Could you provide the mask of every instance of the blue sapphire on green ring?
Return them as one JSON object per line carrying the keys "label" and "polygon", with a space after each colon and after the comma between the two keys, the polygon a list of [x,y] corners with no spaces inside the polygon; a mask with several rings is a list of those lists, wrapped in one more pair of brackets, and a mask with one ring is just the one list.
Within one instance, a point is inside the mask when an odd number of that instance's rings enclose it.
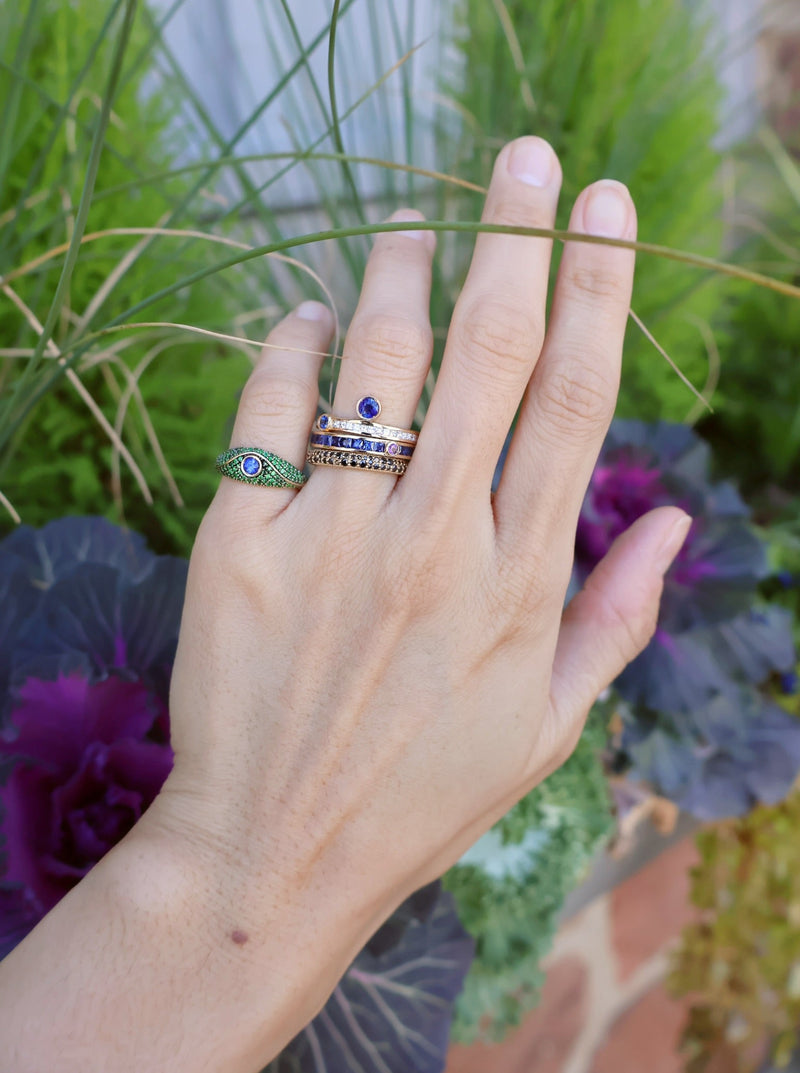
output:
{"label": "blue sapphire on green ring", "polygon": [[306,483],[307,478],[302,471],[278,455],[260,448],[246,447],[230,448],[216,458],[215,467],[220,474],[246,484],[278,488],[288,488],[299,489]]}

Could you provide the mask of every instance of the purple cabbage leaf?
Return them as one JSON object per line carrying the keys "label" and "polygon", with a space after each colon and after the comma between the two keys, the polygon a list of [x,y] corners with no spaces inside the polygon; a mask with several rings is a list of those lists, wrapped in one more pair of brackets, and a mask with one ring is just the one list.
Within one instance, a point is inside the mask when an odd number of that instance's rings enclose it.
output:
{"label": "purple cabbage leaf", "polygon": [[444,1070],[455,1000],[472,960],[474,945],[458,920],[452,896],[435,883],[405,903],[357,957],[320,1013],[267,1068],[265,1073],[440,1073]]}

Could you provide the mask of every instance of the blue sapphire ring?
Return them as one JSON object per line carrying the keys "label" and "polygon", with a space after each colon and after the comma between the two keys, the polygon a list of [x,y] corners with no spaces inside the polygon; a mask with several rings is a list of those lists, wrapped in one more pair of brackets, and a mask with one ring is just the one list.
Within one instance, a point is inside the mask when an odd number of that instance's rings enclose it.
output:
{"label": "blue sapphire ring", "polygon": [[323,413],[317,419],[310,435],[307,460],[312,465],[348,466],[403,475],[419,438],[416,431],[375,423],[381,409],[379,401],[372,396],[363,396],[357,404],[358,418],[344,419]]}
{"label": "blue sapphire ring", "polygon": [[307,479],[303,472],[289,462],[275,454],[260,448],[241,447],[228,449],[216,458],[215,467],[221,475],[248,484],[279,488],[301,488]]}
{"label": "blue sapphire ring", "polygon": [[379,438],[413,446],[418,442],[419,434],[415,431],[376,423],[376,419],[382,409],[378,400],[371,396],[365,396],[357,403],[357,411],[360,416],[356,419],[340,419],[324,412],[318,417],[313,432],[330,433],[342,432],[365,436],[369,438]]}

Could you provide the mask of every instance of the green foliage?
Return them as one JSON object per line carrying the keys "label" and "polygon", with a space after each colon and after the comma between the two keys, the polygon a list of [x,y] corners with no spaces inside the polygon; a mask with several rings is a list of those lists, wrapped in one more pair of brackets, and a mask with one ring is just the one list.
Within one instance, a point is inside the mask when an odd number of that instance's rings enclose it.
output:
{"label": "green foliage", "polygon": [[691,900],[701,911],[700,921],[685,929],[668,982],[674,995],[692,995],[693,1003],[683,1042],[688,1061],[686,1073],[703,1073],[717,1049],[734,1047],[743,1061],[747,1048],[766,1034],[774,1041],[774,1062],[785,1066],[798,1039],[800,999],[800,790],[796,789],[780,806],[758,808],[747,817],[713,826],[696,836],[702,862],[692,872]]}
{"label": "green foliage", "polygon": [[[606,175],[629,185],[637,206],[641,240],[719,257],[722,243],[722,190],[718,178],[719,156],[711,146],[716,130],[720,93],[711,59],[704,49],[705,34],[691,6],[672,0],[542,0],[533,5],[524,0],[507,0],[505,7],[512,30],[503,26],[497,12],[502,4],[478,0],[462,0],[462,55],[467,77],[455,94],[472,119],[465,132],[463,150],[470,160],[462,173],[486,184],[495,150],[511,137],[535,132],[551,141],[560,157],[565,178],[557,226],[566,226],[571,205],[581,188]],[[671,261],[643,254],[638,257],[633,309],[698,389],[704,385],[709,367],[700,327],[714,318],[730,283]],[[635,325],[629,325],[619,414],[649,419],[683,420],[693,407],[693,397]]]}
{"label": "green foliage", "polygon": [[[786,491],[800,493],[800,302],[787,300],[768,289],[737,286],[729,331],[720,341],[721,379],[713,416],[705,419],[702,431],[749,494],[759,496],[770,484],[778,484]],[[737,260],[790,282],[800,282],[800,167],[783,148],[769,140],[775,159],[765,160],[764,154],[742,153],[736,163],[739,176],[738,217],[744,241],[737,253]]]}
{"label": "green foliage", "polygon": [[[23,71],[15,68],[25,5],[0,4],[0,39],[3,43],[0,95],[21,92],[16,124],[6,132],[11,149],[0,205],[0,272],[43,324],[63,265],[63,253],[14,278],[15,272],[69,240],[83,186],[90,144],[107,75],[113,35],[99,39],[98,5],[92,0],[40,0]],[[125,521],[146,534],[156,550],[187,552],[217,480],[209,461],[220,445],[247,367],[245,359],[211,341],[200,344],[173,331],[174,344],[154,359],[139,380],[143,402],[186,505],[181,508],[172,502],[135,395],[121,430],[157,500],[150,509],[122,463],[122,489]],[[120,521],[120,503],[113,500],[111,473],[111,443],[73,387],[58,371],[51,356],[22,399],[24,404],[39,390],[44,394],[19,424],[0,455],[0,486],[28,523],[37,525],[67,513],[105,514]],[[108,198],[103,191],[173,167],[183,148],[177,126],[175,104],[163,93],[143,93],[149,65],[136,62],[150,46],[146,24],[136,22],[119,94],[115,100],[86,233],[126,227],[155,227],[171,216],[189,187],[186,178],[143,184]],[[80,342],[102,318],[113,319],[188,269],[210,262],[208,248],[195,241],[172,263],[179,240],[156,239],[141,257],[123,261],[139,237],[106,237],[83,247],[53,339],[60,350]],[[85,385],[113,426],[119,399],[137,366],[166,335],[158,330],[129,336],[109,336],[76,368]],[[205,281],[154,307],[147,319],[203,325],[229,331],[234,313],[240,310],[229,287]],[[8,296],[0,296],[0,339],[5,348],[31,349],[37,334]],[[20,412],[10,401],[24,373],[25,359],[9,357],[0,371],[0,389],[7,404],[6,432]],[[124,267],[117,284],[85,325],[79,320],[112,273]],[[110,363],[111,349],[124,342],[116,364]]]}
{"label": "green foliage", "polygon": [[579,745],[566,764],[519,802],[494,830],[500,836],[484,863],[460,863],[445,876],[445,886],[454,893],[462,922],[476,940],[476,956],[458,1003],[454,1037],[466,1043],[479,1035],[492,1039],[498,1038],[538,1002],[543,976],[538,964],[552,944],[564,899],[583,877],[592,858],[610,835],[613,825],[609,792],[599,755],[606,741],[605,719],[598,711],[591,716]]}

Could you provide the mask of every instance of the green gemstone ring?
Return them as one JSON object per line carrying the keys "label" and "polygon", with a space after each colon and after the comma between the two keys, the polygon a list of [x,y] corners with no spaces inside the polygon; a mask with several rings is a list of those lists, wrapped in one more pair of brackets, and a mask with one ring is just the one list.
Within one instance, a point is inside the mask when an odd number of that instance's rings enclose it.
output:
{"label": "green gemstone ring", "polygon": [[307,478],[302,471],[278,455],[260,448],[240,447],[230,449],[219,455],[215,462],[215,468],[222,475],[247,484],[279,488],[301,488],[306,482]]}

